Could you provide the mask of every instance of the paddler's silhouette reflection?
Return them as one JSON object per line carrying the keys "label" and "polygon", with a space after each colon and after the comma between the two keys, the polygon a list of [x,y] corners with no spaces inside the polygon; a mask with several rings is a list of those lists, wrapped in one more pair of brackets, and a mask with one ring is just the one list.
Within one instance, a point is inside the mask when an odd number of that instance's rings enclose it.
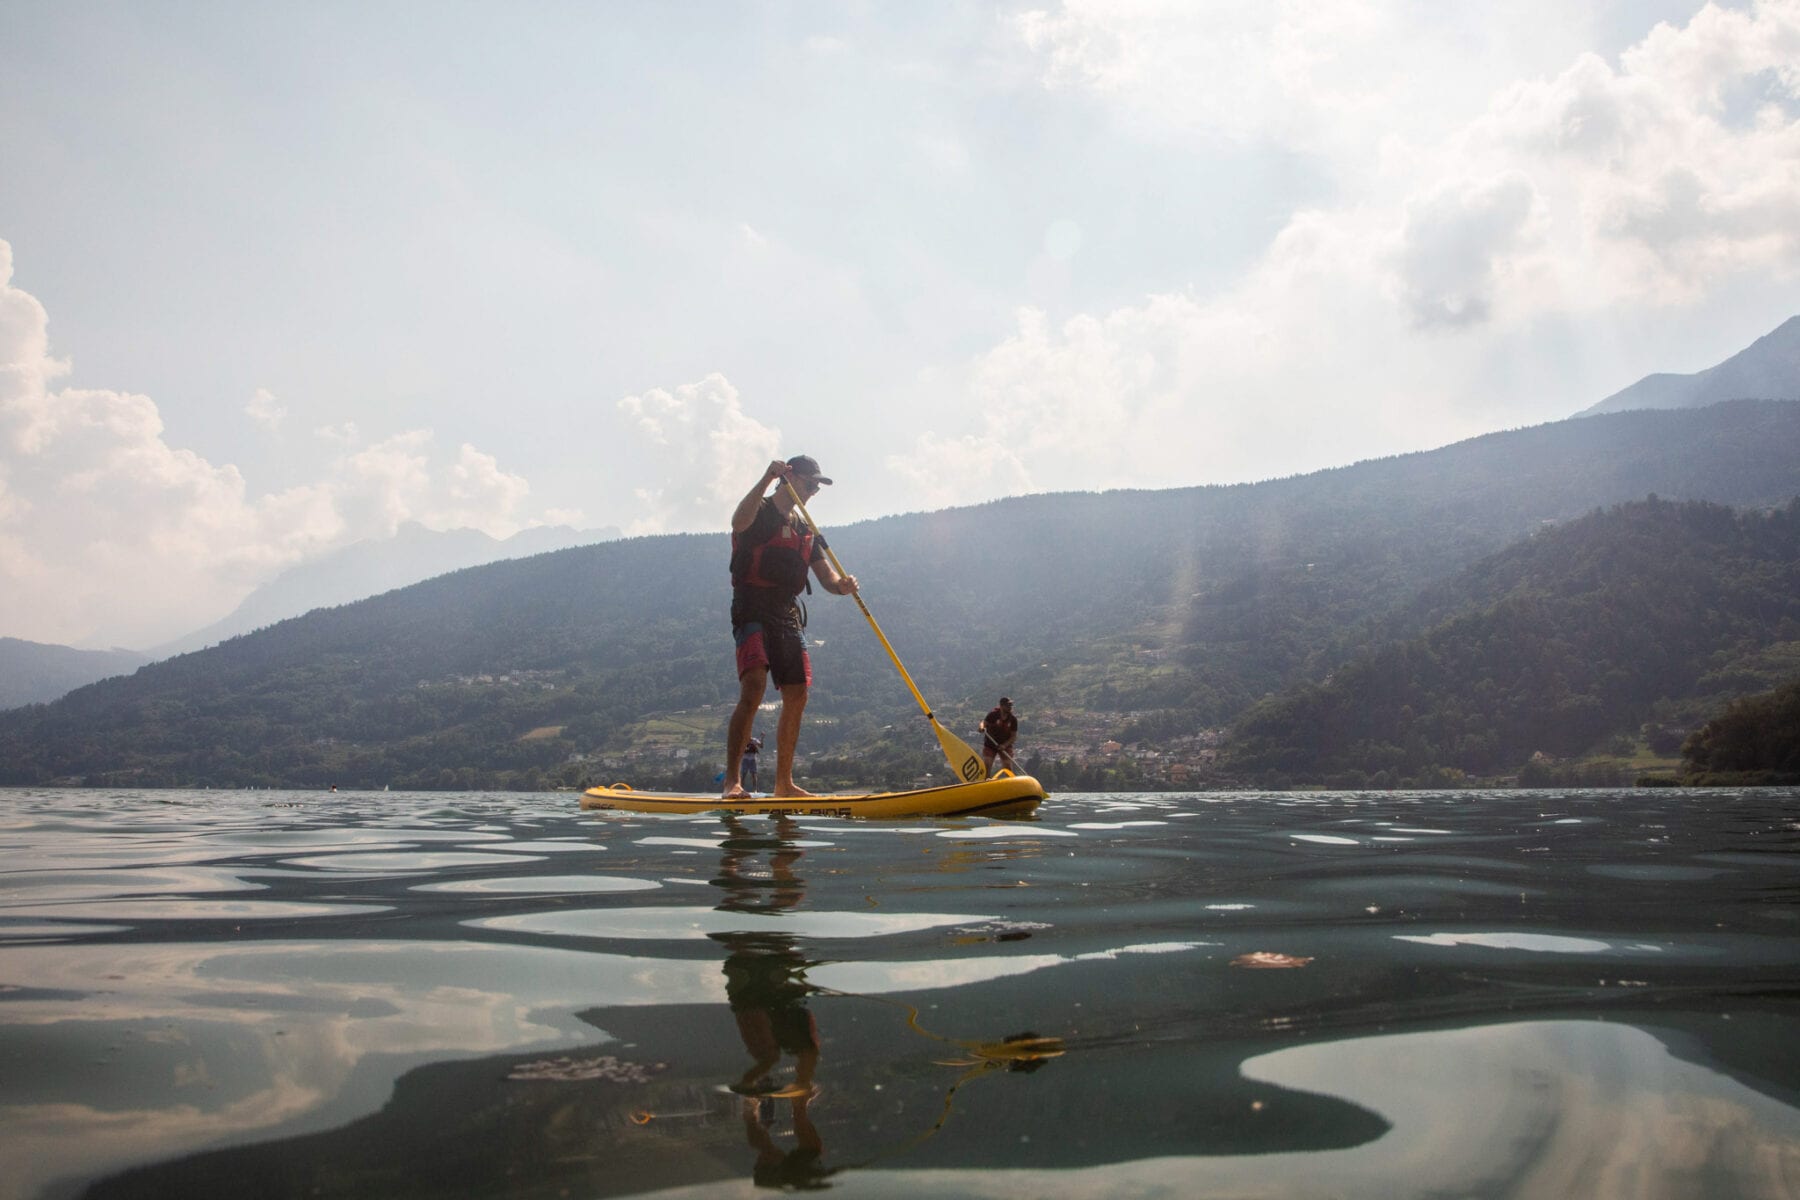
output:
{"label": "paddler's silhouette reflection", "polygon": [[[765,825],[726,814],[718,874],[711,882],[724,893],[715,908],[753,918],[734,930],[708,935],[729,950],[724,964],[727,997],[750,1064],[727,1086],[739,1096],[746,1140],[756,1155],[752,1178],[758,1186],[796,1190],[824,1189],[839,1171],[900,1155],[935,1136],[950,1118],[957,1095],[964,1084],[994,1072],[1031,1073],[1065,1052],[1061,1040],[1024,1031],[992,1042],[946,1036],[921,1026],[917,1008],[896,999],[859,997],[905,1013],[904,1028],[945,1048],[936,1065],[957,1069],[929,1126],[861,1160],[829,1169],[823,1164],[824,1144],[808,1110],[820,1092],[815,1079],[822,1051],[819,1030],[809,1000],[815,996],[851,997],[807,981],[807,971],[818,962],[802,953],[802,939],[779,928],[779,915],[803,906],[806,885],[798,869],[805,852],[794,820],[778,816]],[[793,1147],[784,1151],[777,1122],[784,1101],[791,1115]],[[781,1070],[784,1057],[792,1060],[791,1076]]]}
{"label": "paddler's silhouette reflection", "polygon": [[[742,1075],[728,1086],[742,1097],[742,1116],[747,1142],[756,1153],[752,1179],[759,1186],[795,1189],[825,1189],[833,1172],[822,1165],[824,1147],[808,1111],[819,1087],[814,1081],[821,1051],[816,1020],[806,1000],[816,990],[804,977],[810,965],[794,936],[767,928],[709,935],[730,950],[724,964],[728,1001],[750,1061]],[[717,910],[768,917],[796,908],[804,899],[804,882],[794,869],[805,852],[796,843],[799,831],[790,818],[776,818],[770,830],[755,830],[735,816],[727,816],[718,877],[712,882],[724,891]],[[795,1146],[786,1152],[778,1144],[773,1126],[782,1100],[790,1106]],[[784,1080],[777,1072],[784,1053],[793,1059],[793,1077]]]}

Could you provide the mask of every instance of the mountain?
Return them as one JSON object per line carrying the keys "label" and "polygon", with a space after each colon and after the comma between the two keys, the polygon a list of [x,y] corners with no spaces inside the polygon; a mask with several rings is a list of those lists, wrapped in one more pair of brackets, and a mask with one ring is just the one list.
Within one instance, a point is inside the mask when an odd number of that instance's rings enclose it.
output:
{"label": "mountain", "polygon": [[[1800,402],[1738,402],[1701,410],[1625,412],[1494,434],[1435,450],[1255,485],[1031,496],[826,530],[939,719],[965,736],[1002,691],[1019,701],[1025,750],[1051,756],[1113,736],[1172,740],[1232,721],[1268,694],[1324,675],[1378,638],[1378,625],[1460,571],[1531,534],[1647,494],[1750,508],[1784,505],[1800,492]],[[77,691],[49,706],[0,715],[0,784],[76,778],[104,784],[270,784],[421,787],[534,786],[605,773],[607,780],[709,786],[735,684],[729,664],[727,542],[721,534],[616,541],[477,567],[295,619]],[[824,784],[904,782],[943,764],[919,713],[852,602],[819,594],[809,599],[816,680],[803,746]]]}
{"label": "mountain", "polygon": [[150,649],[149,658],[165,658],[195,650],[318,608],[337,606],[467,567],[617,538],[618,529],[580,530],[564,527],[535,527],[501,540],[471,528],[437,532],[411,522],[402,525],[393,537],[362,541],[289,569],[252,592],[232,613],[205,628]]}
{"label": "mountain", "polygon": [[48,702],[86,684],[112,676],[128,674],[151,660],[148,656],[129,650],[81,650],[59,645],[42,644],[9,637],[0,637],[0,709]]}
{"label": "mountain", "polygon": [[1583,416],[1637,409],[1694,408],[1735,399],[1800,399],[1800,316],[1794,316],[1738,354],[1710,368],[1693,374],[1654,373],[1581,412]]}
{"label": "mountain", "polygon": [[1800,498],[1772,511],[1743,512],[1700,502],[1678,504],[1654,498],[1600,512],[1521,542],[1460,572],[1414,609],[1427,624],[1417,635],[1362,652],[1318,684],[1302,684],[1252,708],[1231,731],[1227,767],[1263,782],[1299,781],[1361,787],[1377,774],[1383,782],[1436,780],[1444,769],[1486,776],[1520,771],[1531,761],[1581,755],[1620,735],[1633,744],[1641,726],[1655,717],[1680,718],[1718,707],[1722,699],[1800,674]]}

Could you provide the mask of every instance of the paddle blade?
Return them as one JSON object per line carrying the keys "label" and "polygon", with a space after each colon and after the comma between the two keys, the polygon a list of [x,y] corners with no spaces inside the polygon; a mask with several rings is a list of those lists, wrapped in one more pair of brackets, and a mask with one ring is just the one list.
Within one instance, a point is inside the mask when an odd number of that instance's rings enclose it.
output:
{"label": "paddle blade", "polygon": [[953,773],[965,782],[976,782],[986,778],[987,773],[978,754],[964,742],[949,731],[933,718],[931,724]]}

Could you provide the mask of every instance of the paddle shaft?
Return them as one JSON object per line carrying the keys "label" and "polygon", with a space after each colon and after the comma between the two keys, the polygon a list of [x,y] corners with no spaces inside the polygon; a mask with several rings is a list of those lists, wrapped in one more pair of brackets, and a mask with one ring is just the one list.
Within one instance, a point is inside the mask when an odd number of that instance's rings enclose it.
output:
{"label": "paddle shaft", "polygon": [[[926,717],[935,724],[935,715],[876,621],[859,592],[852,592],[851,595]],[[841,576],[847,575],[827,541],[823,537],[791,481],[784,478],[783,484],[809,527],[820,542],[834,570]]]}
{"label": "paddle shaft", "polygon": [[[921,709],[938,741],[953,774],[966,782],[975,782],[988,774],[981,759],[968,745],[945,728],[937,719],[858,592],[851,591],[852,596]],[[784,478],[783,484],[814,536],[818,539],[835,571],[841,576],[847,575],[807,510],[797,490],[788,479]]]}

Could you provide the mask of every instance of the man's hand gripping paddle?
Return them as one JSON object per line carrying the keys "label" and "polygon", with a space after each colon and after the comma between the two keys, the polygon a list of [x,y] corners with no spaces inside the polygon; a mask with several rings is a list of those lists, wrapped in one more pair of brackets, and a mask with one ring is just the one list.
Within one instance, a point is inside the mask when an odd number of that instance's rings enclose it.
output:
{"label": "man's hand gripping paddle", "polygon": [[[853,592],[852,596],[928,720],[954,775],[966,783],[985,779],[986,772],[979,755],[964,742],[941,725],[872,615],[859,593]],[[783,484],[814,535],[820,538],[830,563],[840,576],[847,574],[822,536],[791,480],[784,478]]]}

